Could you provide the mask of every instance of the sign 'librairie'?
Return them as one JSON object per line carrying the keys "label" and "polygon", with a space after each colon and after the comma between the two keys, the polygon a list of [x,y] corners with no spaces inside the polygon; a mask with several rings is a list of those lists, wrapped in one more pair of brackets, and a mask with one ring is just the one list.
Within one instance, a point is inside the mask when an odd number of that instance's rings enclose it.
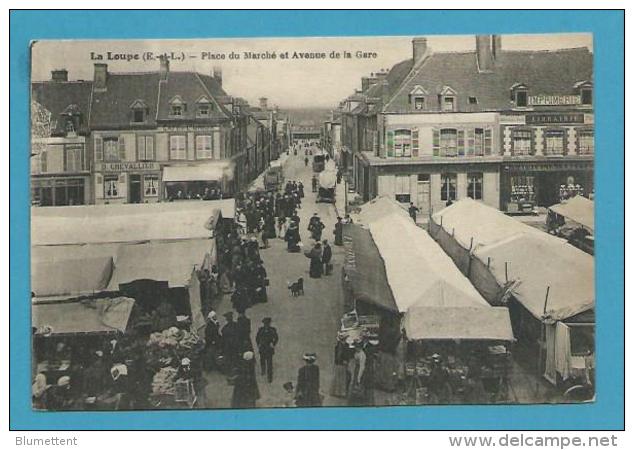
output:
{"label": "sign 'librairie'", "polygon": [[160,167],[159,163],[155,162],[108,162],[106,163],[97,163],[95,166],[95,171],[102,172],[120,172],[141,171],[145,172],[150,171],[159,171]]}

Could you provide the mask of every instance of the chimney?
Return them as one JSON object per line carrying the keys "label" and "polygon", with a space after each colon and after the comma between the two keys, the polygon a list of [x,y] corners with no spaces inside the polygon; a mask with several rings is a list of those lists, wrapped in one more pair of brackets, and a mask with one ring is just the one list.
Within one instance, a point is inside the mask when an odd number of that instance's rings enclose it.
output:
{"label": "chimney", "polygon": [[502,49],[502,39],[500,35],[493,35],[492,40],[492,53],[494,61],[497,60],[498,57]]}
{"label": "chimney", "polygon": [[387,103],[389,99],[389,84],[387,80],[383,79],[381,83],[382,103],[384,107]]}
{"label": "chimney", "polygon": [[213,69],[212,76],[217,82],[221,87],[222,85],[222,71],[220,67],[214,67]]}
{"label": "chimney", "polygon": [[94,69],[93,88],[98,91],[105,91],[107,87],[106,88],[108,73],[108,68],[107,64],[103,63],[94,63]]}
{"label": "chimney", "polygon": [[167,57],[163,56],[159,58],[160,60],[160,68],[159,73],[161,82],[162,81],[166,81],[169,73],[169,60]]}
{"label": "chimney", "polygon": [[493,70],[494,63],[491,45],[492,39],[490,35],[476,35],[476,53],[479,70],[481,72],[488,72]]}
{"label": "chimney", "polygon": [[269,109],[268,108],[268,99],[265,97],[260,97],[259,100],[259,105],[260,109],[265,110]]}
{"label": "chimney", "polygon": [[67,82],[68,80],[68,71],[65,69],[57,69],[59,70],[55,70],[51,71],[51,80],[57,82]]}
{"label": "chimney", "polygon": [[362,77],[361,80],[361,91],[365,93],[369,89],[370,85],[370,81],[369,77]]}
{"label": "chimney", "polygon": [[423,37],[417,37],[412,40],[413,55],[414,65],[421,61],[427,52],[427,39]]}

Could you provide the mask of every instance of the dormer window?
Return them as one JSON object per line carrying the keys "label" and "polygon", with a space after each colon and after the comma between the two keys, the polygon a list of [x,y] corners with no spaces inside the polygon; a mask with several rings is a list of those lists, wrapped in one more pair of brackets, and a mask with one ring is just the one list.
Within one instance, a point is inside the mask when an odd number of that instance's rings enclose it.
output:
{"label": "dormer window", "polygon": [[452,89],[452,88],[448,86],[444,86],[439,95],[440,99],[440,104],[442,112],[452,112],[456,111],[456,91]]}
{"label": "dormer window", "polygon": [[579,92],[580,100],[581,105],[590,106],[593,102],[593,85],[592,81],[584,80],[585,81],[580,81],[574,84],[574,88]]}
{"label": "dormer window", "polygon": [[468,100],[469,104],[470,105],[474,105],[478,104],[478,101],[476,97],[474,96],[469,96]]}
{"label": "dormer window", "polygon": [[65,132],[67,137],[72,137],[76,136],[76,129],[75,124],[72,118],[67,118],[65,124]]}
{"label": "dormer window", "polygon": [[412,109],[420,111],[426,109],[426,104],[425,97],[428,93],[422,86],[416,85],[413,90],[409,94],[410,104]]}
{"label": "dormer window", "polygon": [[196,112],[197,118],[207,118],[210,116],[212,109],[212,104],[207,97],[204,96],[197,100],[197,110]]}
{"label": "dormer window", "polygon": [[178,118],[183,116],[186,109],[186,105],[180,96],[175,96],[170,102],[170,116]]}
{"label": "dormer window", "polygon": [[148,108],[142,100],[135,100],[130,107],[132,112],[131,119],[131,123],[145,123],[148,113]]}
{"label": "dormer window", "polygon": [[528,106],[528,88],[526,85],[519,83],[515,83],[511,88],[511,99],[514,103],[515,107],[519,107],[523,108]]}

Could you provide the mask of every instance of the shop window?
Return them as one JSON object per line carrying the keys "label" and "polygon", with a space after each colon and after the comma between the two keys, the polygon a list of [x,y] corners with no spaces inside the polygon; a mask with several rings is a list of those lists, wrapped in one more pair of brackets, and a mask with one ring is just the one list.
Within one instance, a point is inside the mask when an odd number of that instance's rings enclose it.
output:
{"label": "shop window", "polygon": [[145,175],[144,178],[144,197],[158,197],[158,185],[159,181],[157,175]]}
{"label": "shop window", "polygon": [[177,160],[182,160],[186,159],[186,135],[174,135],[170,137],[170,159]]}
{"label": "shop window", "polygon": [[404,176],[395,176],[395,198],[398,202],[405,203],[409,203],[411,198],[410,183],[410,177],[406,175]]}
{"label": "shop window", "polygon": [[200,135],[196,137],[196,159],[212,159],[213,146],[212,143],[212,135]]}
{"label": "shop window", "polygon": [[512,147],[514,156],[528,156],[532,154],[532,130],[513,130],[512,135]]}
{"label": "shop window", "polygon": [[73,144],[71,145],[66,145],[64,150],[65,152],[65,171],[70,172],[75,172],[83,170],[83,165],[82,161],[83,157],[83,144]]}
{"label": "shop window", "polygon": [[594,131],[590,129],[591,130],[577,130],[578,146],[578,153],[582,155],[594,154]]}
{"label": "shop window", "polygon": [[511,179],[511,201],[516,202],[533,202],[535,199],[535,195],[534,176],[512,176]]}
{"label": "shop window", "polygon": [[116,198],[119,196],[118,185],[118,176],[104,176],[104,180],[103,184],[104,188],[104,198]]}
{"label": "shop window", "polygon": [[562,130],[547,130],[544,134],[545,145],[544,152],[547,155],[563,155],[565,146],[565,132]]}
{"label": "shop window", "polygon": [[400,129],[402,130],[395,130],[394,135],[394,156],[399,157],[411,157],[411,130]]}
{"label": "shop window", "polygon": [[153,136],[137,136],[137,156],[139,161],[154,161],[155,159],[154,143]]}
{"label": "shop window", "polygon": [[457,175],[445,173],[446,174],[441,174],[441,201],[455,201],[456,197]]}
{"label": "shop window", "polygon": [[467,173],[468,182],[467,191],[467,196],[475,200],[482,200],[483,178],[483,173]]}
{"label": "shop window", "polygon": [[414,97],[414,109],[417,110],[424,110],[425,108],[425,98],[423,97]]}
{"label": "shop window", "polygon": [[588,88],[584,88],[586,89],[581,89],[581,104],[584,105],[592,105],[593,101],[592,96],[593,98],[593,94],[592,89]]}

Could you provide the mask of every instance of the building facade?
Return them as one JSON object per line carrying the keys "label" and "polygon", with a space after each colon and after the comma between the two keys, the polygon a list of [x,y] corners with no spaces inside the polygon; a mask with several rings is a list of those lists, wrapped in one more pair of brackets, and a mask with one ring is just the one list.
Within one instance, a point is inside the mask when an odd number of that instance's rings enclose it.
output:
{"label": "building facade", "polygon": [[[413,39],[413,58],[395,65],[382,80],[368,89],[364,101],[357,105],[359,130],[354,131],[349,142],[357,142],[358,150],[353,147],[355,188],[365,201],[382,194],[405,203],[413,202],[424,214],[440,209],[453,201],[468,197],[509,212],[521,212],[537,205],[548,206],[568,195],[589,194],[593,188],[593,170],[592,55],[587,48],[566,49],[551,51],[504,51],[499,36],[477,36],[475,52],[432,53],[424,38]],[[376,124],[364,116],[375,117]],[[374,105],[377,113],[371,114]]]}

